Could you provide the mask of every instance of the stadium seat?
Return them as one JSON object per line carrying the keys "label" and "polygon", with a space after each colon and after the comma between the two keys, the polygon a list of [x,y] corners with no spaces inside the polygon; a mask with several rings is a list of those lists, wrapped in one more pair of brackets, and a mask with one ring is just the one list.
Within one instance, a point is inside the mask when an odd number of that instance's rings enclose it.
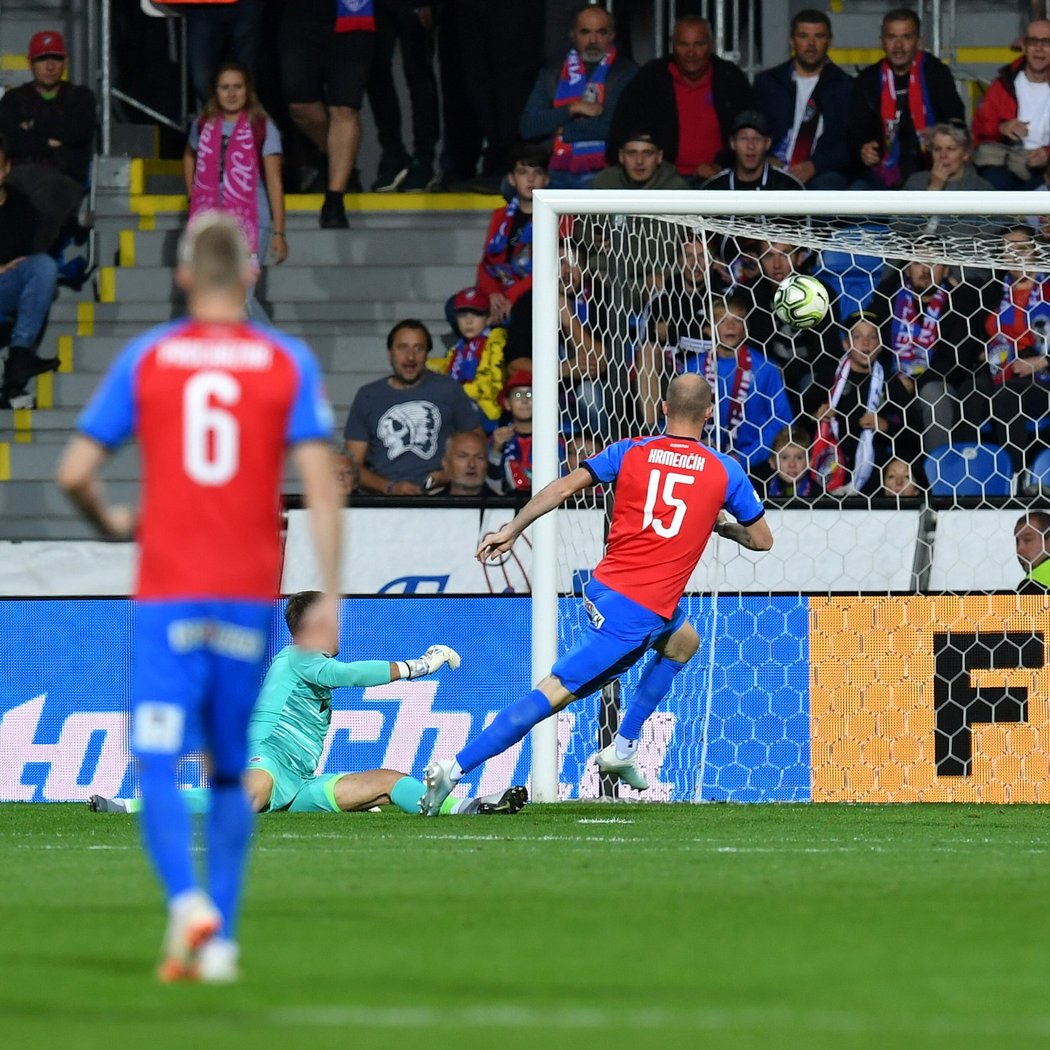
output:
{"label": "stadium seat", "polygon": [[1026,487],[1035,492],[1050,492],[1050,448],[1046,448],[1039,453],[1029,468]]}
{"label": "stadium seat", "polygon": [[992,444],[957,443],[939,447],[925,457],[925,469],[929,482],[929,491],[932,496],[969,497],[1010,496],[1012,492],[1012,467],[1009,455],[1002,447]]}
{"label": "stadium seat", "polygon": [[885,261],[881,256],[855,254],[864,235],[877,234],[888,232],[887,226],[874,223],[865,223],[857,227],[848,228],[836,233],[834,240],[841,244],[842,250],[837,250],[833,247],[822,249],[814,275],[829,287],[835,294],[839,321],[865,307],[871,300],[881,277]]}

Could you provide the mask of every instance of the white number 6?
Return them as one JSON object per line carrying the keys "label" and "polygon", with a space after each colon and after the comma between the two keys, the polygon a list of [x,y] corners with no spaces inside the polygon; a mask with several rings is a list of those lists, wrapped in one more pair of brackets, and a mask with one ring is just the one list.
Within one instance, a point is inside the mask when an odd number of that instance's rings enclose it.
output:
{"label": "white number 6", "polygon": [[643,529],[650,527],[662,538],[671,538],[679,534],[687,508],[685,501],[673,493],[677,484],[692,485],[695,481],[695,476],[671,472],[665,476],[662,495],[663,504],[675,508],[670,524],[665,524],[663,520],[655,517],[654,512],[660,484],[661,472],[657,469],[653,469],[650,474],[644,511]]}
{"label": "white number 6", "polygon": [[185,385],[183,400],[184,431],[183,440],[184,465],[187,475],[200,485],[215,486],[226,484],[236,474],[239,464],[239,425],[236,417],[222,406],[231,406],[239,401],[241,393],[240,385],[234,376],[222,371],[203,371],[192,376]]}

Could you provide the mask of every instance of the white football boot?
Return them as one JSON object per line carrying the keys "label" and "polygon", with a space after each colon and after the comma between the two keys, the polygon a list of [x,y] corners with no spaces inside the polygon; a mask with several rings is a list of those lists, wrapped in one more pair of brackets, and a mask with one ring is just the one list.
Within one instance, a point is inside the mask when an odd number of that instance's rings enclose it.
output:
{"label": "white football boot", "polygon": [[636,764],[636,756],[629,758],[618,758],[615,743],[611,743],[595,755],[595,760],[597,767],[600,772],[617,776],[624,783],[638,791],[644,791],[648,789],[649,783]]}
{"label": "white football boot", "polygon": [[442,804],[451,792],[455,785],[450,775],[454,759],[432,761],[425,769],[424,780],[427,789],[420,801],[421,812],[426,816],[439,816]]}
{"label": "white football boot", "polygon": [[198,953],[218,932],[222,924],[221,916],[208,895],[198,888],[181,894],[173,900],[169,908],[169,919],[162,950],[162,958],[157,971],[158,979],[165,983],[198,979]]}

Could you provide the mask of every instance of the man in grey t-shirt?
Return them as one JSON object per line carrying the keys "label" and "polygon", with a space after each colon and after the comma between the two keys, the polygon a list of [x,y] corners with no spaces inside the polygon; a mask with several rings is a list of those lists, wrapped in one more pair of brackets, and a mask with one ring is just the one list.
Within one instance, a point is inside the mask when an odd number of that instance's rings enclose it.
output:
{"label": "man in grey t-shirt", "polygon": [[453,433],[480,428],[482,422],[476,406],[455,380],[428,370],[425,363],[433,343],[429,332],[421,321],[409,319],[398,322],[387,336],[387,347],[393,375],[365,385],[359,390],[350,409],[344,432],[348,457],[359,488],[369,493],[392,495],[418,495],[441,487],[448,481],[440,465],[447,440]]}

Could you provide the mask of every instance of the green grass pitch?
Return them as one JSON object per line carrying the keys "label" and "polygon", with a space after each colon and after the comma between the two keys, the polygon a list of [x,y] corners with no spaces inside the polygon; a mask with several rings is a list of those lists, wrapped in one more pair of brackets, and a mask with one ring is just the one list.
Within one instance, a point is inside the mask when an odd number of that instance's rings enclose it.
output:
{"label": "green grass pitch", "polygon": [[906,806],[529,806],[519,817],[427,820],[402,815],[272,816],[259,819],[241,933],[245,978],[237,987],[158,986],[151,975],[164,924],[161,905],[130,818],[92,815],[80,806],[0,805],[0,1045],[15,1050],[274,1048],[651,1048],[1013,1048],[1050,1046],[1050,912],[1048,807]]}

